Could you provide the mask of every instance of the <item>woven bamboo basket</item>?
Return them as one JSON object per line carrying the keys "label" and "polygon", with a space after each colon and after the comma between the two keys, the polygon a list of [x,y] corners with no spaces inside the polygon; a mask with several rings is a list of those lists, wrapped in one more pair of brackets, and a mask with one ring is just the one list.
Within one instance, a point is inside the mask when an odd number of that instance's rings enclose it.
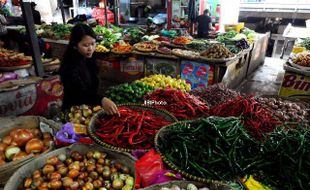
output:
{"label": "woven bamboo basket", "polygon": [[168,138],[167,137],[169,133],[169,129],[178,125],[184,124],[190,124],[195,122],[195,120],[190,120],[186,121],[180,121],[166,126],[159,130],[155,136],[154,142],[156,151],[159,153],[162,159],[169,167],[170,168],[180,173],[186,178],[191,180],[209,184],[216,182],[215,180],[203,178],[198,176],[193,175],[181,169],[173,163],[169,161],[169,159],[163,154],[161,149],[159,147],[160,139],[164,138]]}
{"label": "woven bamboo basket", "polygon": [[[99,137],[95,134],[96,120],[99,118],[103,117],[105,114],[104,110],[101,110],[93,116],[88,127],[87,128],[89,136],[97,143],[100,145],[112,150],[120,151],[125,152],[131,152],[136,150],[137,149],[133,149],[117,147],[113,145],[106,143]],[[127,107],[133,109],[141,109],[151,111],[159,115],[160,115],[164,116],[166,120],[173,122],[177,122],[178,120],[172,115],[168,112],[167,111],[156,108],[150,106],[135,104],[121,104],[117,106],[120,107]],[[143,150],[146,151],[147,151],[147,149]]]}
{"label": "woven bamboo basket", "polygon": [[[54,136],[56,132],[60,129],[60,125],[51,120],[47,120],[46,118],[34,116],[22,116],[20,117],[12,117],[4,118],[0,119],[1,126],[0,131],[0,138],[2,138],[8,134],[12,129],[16,128],[20,129],[31,128],[29,129],[36,128],[40,128],[40,125],[43,124],[47,125],[53,132],[52,136]],[[22,166],[35,159],[35,157],[31,154],[19,160],[13,161],[12,161],[0,166],[0,186],[3,186],[14,172],[19,168]],[[51,145],[49,149],[45,152],[40,155],[43,155],[49,152],[53,149],[53,145]]]}
{"label": "woven bamboo basket", "polygon": [[57,155],[62,154],[70,155],[70,153],[74,151],[78,151],[83,154],[85,154],[89,151],[92,151],[97,150],[105,152],[111,160],[118,162],[125,165],[129,168],[130,172],[130,175],[134,177],[135,180],[135,160],[130,154],[121,152],[113,151],[107,149],[94,144],[92,145],[81,144],[77,143],[70,146],[58,149],[41,156],[25,165],[15,172],[4,187],[4,190],[15,190],[22,189],[23,182],[24,178],[29,176],[36,170],[43,167],[46,164],[47,158]]}

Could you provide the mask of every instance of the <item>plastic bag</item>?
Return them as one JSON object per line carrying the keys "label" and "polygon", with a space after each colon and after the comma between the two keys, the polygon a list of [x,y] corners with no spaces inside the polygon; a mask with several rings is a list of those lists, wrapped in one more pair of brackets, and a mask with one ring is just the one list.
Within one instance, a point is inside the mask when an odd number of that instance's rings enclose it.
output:
{"label": "plastic bag", "polygon": [[159,154],[153,149],[152,149],[148,152],[138,160],[137,160],[135,164],[136,170],[136,182],[135,187],[136,189],[152,185],[153,183],[157,178],[159,173],[163,172],[164,168],[162,160]]}
{"label": "plastic bag", "polygon": [[56,145],[57,147],[68,146],[77,142],[82,137],[75,133],[73,124],[71,123],[66,123],[66,124],[62,126],[62,127],[56,134]]}

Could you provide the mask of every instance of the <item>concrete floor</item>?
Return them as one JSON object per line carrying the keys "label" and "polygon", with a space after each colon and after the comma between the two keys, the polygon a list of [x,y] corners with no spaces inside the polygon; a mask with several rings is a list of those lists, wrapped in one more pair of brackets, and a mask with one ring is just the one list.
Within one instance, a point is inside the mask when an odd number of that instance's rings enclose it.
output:
{"label": "concrete floor", "polygon": [[261,66],[244,81],[235,89],[245,94],[264,95],[278,95],[278,94],[281,84],[285,72],[283,68],[283,64],[286,63],[284,59],[266,57],[265,62],[262,66]]}

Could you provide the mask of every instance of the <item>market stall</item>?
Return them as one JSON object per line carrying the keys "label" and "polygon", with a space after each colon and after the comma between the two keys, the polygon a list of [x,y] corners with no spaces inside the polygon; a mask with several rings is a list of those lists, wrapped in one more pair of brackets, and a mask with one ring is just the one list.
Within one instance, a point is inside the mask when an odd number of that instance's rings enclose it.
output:
{"label": "market stall", "polygon": [[285,73],[280,90],[279,95],[287,97],[295,98],[300,99],[306,102],[310,102],[310,98],[309,94],[310,90],[310,63],[309,58],[310,56],[308,52],[310,47],[309,46],[309,37],[299,41],[293,48],[293,50],[285,65],[284,64]]}
{"label": "market stall", "polygon": [[[299,100],[275,96],[260,96],[244,95],[231,89],[239,84],[263,61],[267,35],[258,35],[253,31],[246,29],[240,33],[234,31],[218,34],[216,40],[193,39],[192,37],[165,30],[158,35],[148,35],[138,28],[125,29],[113,26],[109,28],[98,26],[94,28],[97,37],[96,57],[100,72],[100,92],[117,104],[119,115],[110,115],[99,105],[75,105],[66,110],[60,111],[59,107],[63,94],[63,88],[57,75],[47,79],[39,78],[34,81],[27,77],[33,75],[31,58],[17,52],[1,49],[0,69],[14,71],[10,79],[0,84],[4,99],[0,101],[0,114],[4,116],[29,114],[42,116],[36,121],[25,121],[20,116],[9,120],[13,122],[1,135],[0,144],[0,176],[10,177],[1,179],[5,190],[30,189],[110,189],[121,190],[170,188],[174,190],[184,188],[196,190],[198,188],[240,190],[257,188],[262,190],[279,189],[309,189],[310,151],[309,127],[310,123],[310,105]],[[54,56],[61,58],[68,41],[70,26],[64,25],[44,26],[42,37],[54,47]],[[283,87],[293,86],[308,93],[309,85],[305,77],[295,77],[287,73]],[[305,62],[308,55],[292,57],[291,65]],[[42,59],[43,65],[49,65],[57,59]],[[5,124],[8,118],[0,118],[0,123]],[[49,114],[45,113],[49,107],[55,108]],[[43,115],[54,120],[42,119]],[[16,78],[22,79],[17,83]],[[55,65],[59,66],[59,59]]]}

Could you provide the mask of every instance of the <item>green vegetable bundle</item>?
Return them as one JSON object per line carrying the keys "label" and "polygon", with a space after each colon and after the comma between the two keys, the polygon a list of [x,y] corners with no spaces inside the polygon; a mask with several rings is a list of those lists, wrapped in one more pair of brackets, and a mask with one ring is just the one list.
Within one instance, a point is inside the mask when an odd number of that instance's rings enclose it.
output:
{"label": "green vegetable bundle", "polygon": [[308,50],[310,50],[310,38],[307,38],[303,39],[303,40],[299,45],[302,47],[304,47]]}
{"label": "green vegetable bundle", "polygon": [[208,47],[208,43],[206,41],[202,40],[193,40],[191,43],[186,45],[185,47],[192,50],[199,51],[201,52],[206,50]]}
{"label": "green vegetable bundle", "polygon": [[118,104],[130,103],[143,102],[143,98],[145,94],[154,90],[154,88],[141,82],[135,82],[130,84],[126,83],[111,87],[106,91],[106,96]]}
{"label": "green vegetable bundle", "polygon": [[130,45],[133,45],[137,43],[141,42],[142,38],[145,34],[140,28],[134,27],[132,28],[126,29],[124,32],[125,35],[129,38],[131,39],[129,41]]}
{"label": "green vegetable bundle", "polygon": [[94,31],[100,40],[101,37],[101,41],[100,44],[108,48],[112,48],[114,44],[118,42],[121,38],[121,34],[116,34],[118,33],[116,32],[120,30],[114,30],[113,28],[108,28],[98,25],[94,28]]}
{"label": "green vegetable bundle", "polygon": [[55,34],[53,35],[57,38],[55,39],[64,39],[66,37],[70,36],[72,27],[72,25],[64,24],[56,24],[56,23],[51,25],[51,31]]}
{"label": "green vegetable bundle", "polygon": [[216,40],[220,42],[224,42],[230,40],[235,37],[238,33],[236,31],[232,30],[229,31],[225,33],[219,34],[216,39]]}

